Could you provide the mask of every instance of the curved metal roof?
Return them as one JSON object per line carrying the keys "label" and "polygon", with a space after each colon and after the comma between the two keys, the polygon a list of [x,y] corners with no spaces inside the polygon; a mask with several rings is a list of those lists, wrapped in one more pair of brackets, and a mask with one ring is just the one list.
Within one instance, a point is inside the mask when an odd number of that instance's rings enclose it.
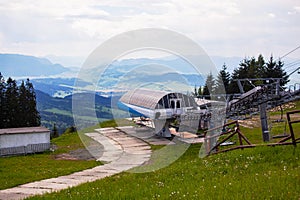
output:
{"label": "curved metal roof", "polygon": [[146,89],[137,89],[130,91],[123,95],[120,100],[121,102],[141,107],[149,109],[168,108],[170,108],[170,104],[169,99],[181,99],[182,103],[181,107],[193,107],[197,106],[195,101],[194,98],[181,93],[173,92],[162,91]]}
{"label": "curved metal roof", "polygon": [[156,106],[160,99],[164,97],[164,96],[169,94],[172,92],[160,91],[145,89],[136,89],[131,91],[130,91],[123,95],[120,100],[121,102],[138,106],[145,107],[143,108],[155,109]]}

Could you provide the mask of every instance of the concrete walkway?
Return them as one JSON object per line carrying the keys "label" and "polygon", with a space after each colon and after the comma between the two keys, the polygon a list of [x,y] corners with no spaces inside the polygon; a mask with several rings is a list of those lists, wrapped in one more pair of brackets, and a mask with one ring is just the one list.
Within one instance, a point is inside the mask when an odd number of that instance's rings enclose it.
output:
{"label": "concrete walkway", "polygon": [[175,143],[167,139],[160,136],[155,135],[155,129],[144,126],[146,127],[123,126],[125,127],[119,127],[115,128],[127,134],[128,135],[138,138],[152,145],[170,145],[175,144]]}
{"label": "concrete walkway", "polygon": [[[147,127],[149,126],[139,127],[130,126],[127,126],[123,127],[119,127],[115,128],[129,135],[139,138],[144,141],[152,145],[172,145],[176,143],[171,140],[167,139],[160,136],[155,135],[155,130],[152,128]],[[177,140],[178,140],[185,143],[191,144],[198,143],[202,143],[204,142],[204,138],[199,138],[198,135],[192,133],[186,132],[176,132],[174,128],[170,128],[170,131],[172,135],[176,136]]]}
{"label": "concrete walkway", "polygon": [[103,155],[98,159],[106,164],[71,174],[55,178],[52,178],[21,185],[16,187],[3,190],[0,190],[0,200],[8,199],[12,200],[17,199],[23,199],[27,197],[49,193],[77,186],[81,184],[98,180],[130,169],[139,166],[148,161],[151,155],[150,145],[137,138],[126,134],[119,129],[111,128],[96,129],[95,132],[85,134],[87,135],[104,146]]}

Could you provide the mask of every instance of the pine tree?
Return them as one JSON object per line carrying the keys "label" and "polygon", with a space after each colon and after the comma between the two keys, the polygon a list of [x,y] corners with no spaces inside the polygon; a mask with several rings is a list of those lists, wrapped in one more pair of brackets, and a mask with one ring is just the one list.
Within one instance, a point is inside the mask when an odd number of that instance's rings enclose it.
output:
{"label": "pine tree", "polygon": [[6,117],[5,115],[6,121],[5,126],[6,124],[7,128],[19,127],[20,122],[18,120],[19,108],[18,89],[16,82],[16,81],[10,78],[9,77],[6,84],[5,99],[5,105]]}
{"label": "pine tree", "polygon": [[[232,74],[231,79],[229,86],[229,93],[233,94],[234,93],[240,93],[240,91],[236,80],[240,79],[244,79],[261,78],[263,74],[264,70],[265,61],[262,55],[259,55],[257,60],[253,57],[249,59],[247,58],[246,58],[240,63],[238,68],[234,70]],[[256,82],[248,81],[244,81],[243,84],[243,88],[245,92],[249,91],[249,90],[253,89],[254,85],[258,85],[263,83],[260,81],[254,81]]]}
{"label": "pine tree", "polygon": [[[257,59],[257,60],[253,57],[249,59],[245,59],[240,63],[238,68],[233,71],[229,87],[229,93],[240,93],[237,83],[235,80],[240,79],[263,78],[281,78],[280,85],[283,86],[289,81],[288,78],[289,78],[285,71],[283,69],[284,63],[280,60],[276,63],[271,55],[270,60],[266,63],[262,55],[259,55]],[[260,80],[261,81],[244,81],[243,84],[243,88],[245,92],[249,91],[251,89],[255,86],[265,84],[268,82],[264,81]],[[271,83],[275,81],[273,81],[269,81],[268,83]]]}
{"label": "pine tree", "polygon": [[0,71],[0,128],[2,128],[6,127],[6,123],[4,115],[5,116],[6,114],[5,109],[4,105],[5,107],[5,91],[6,87],[4,78],[1,73]]}
{"label": "pine tree", "polygon": [[257,61],[255,61],[256,65],[255,68],[256,72],[255,70],[255,75],[256,77],[260,77],[262,76],[261,72],[263,72],[265,67],[265,64],[264,57],[260,54],[257,59]]}
{"label": "pine tree", "polygon": [[26,89],[26,94],[28,105],[28,126],[40,126],[40,115],[38,111],[37,112],[36,97],[35,92],[32,84],[29,80],[28,78],[25,85]]}
{"label": "pine tree", "polygon": [[234,70],[231,76],[231,78],[229,86],[229,93],[232,94],[240,93],[239,88],[237,84],[236,80],[239,79],[247,78],[247,76],[250,64],[250,60],[246,58],[239,64],[239,67],[235,69]]}
{"label": "pine tree", "polygon": [[230,81],[230,74],[231,73],[227,72],[227,68],[225,62],[223,66],[222,67],[222,68],[219,73],[216,80],[216,86],[215,90],[216,94],[226,94],[228,93],[228,89]]}
{"label": "pine tree", "polygon": [[58,131],[55,123],[54,123],[51,135],[51,139],[54,138],[60,137],[59,136]]}
{"label": "pine tree", "polygon": [[271,56],[269,60],[266,64],[266,67],[264,71],[263,77],[265,78],[269,78],[273,77],[273,71],[274,71],[276,67],[276,62],[273,60],[273,56]]}
{"label": "pine tree", "polygon": [[209,73],[207,77],[205,85],[203,91],[203,95],[205,95],[207,99],[211,99],[211,94],[215,93],[214,92],[214,87],[215,83],[214,78],[212,74],[213,73]]}
{"label": "pine tree", "polygon": [[6,84],[1,72],[0,74],[0,112],[1,110],[0,117],[0,128],[14,128],[18,127],[39,126],[40,124],[40,117],[39,113],[36,108],[36,99],[35,92],[33,87],[28,78],[25,85],[23,80],[21,84],[18,88],[16,81],[11,78],[7,79]]}
{"label": "pine tree", "polygon": [[21,127],[28,127],[29,125],[29,113],[30,111],[28,105],[29,105],[27,97],[27,91],[23,80],[19,88],[19,110],[18,121],[20,122],[19,125]]}
{"label": "pine tree", "polygon": [[202,86],[199,86],[198,90],[195,84],[194,92],[193,93],[194,97],[198,97],[203,95]]}
{"label": "pine tree", "polygon": [[[284,63],[280,60],[277,62],[273,60],[273,56],[271,56],[269,60],[266,64],[265,70],[263,76],[265,78],[282,78],[280,81],[280,85],[283,86],[289,81],[289,77],[285,71],[283,69]],[[273,83],[277,81],[273,80],[269,80],[268,84],[269,83]]]}
{"label": "pine tree", "polygon": [[289,81],[289,75],[286,75],[288,74],[284,71],[283,66],[284,68],[284,64],[279,58],[279,61],[277,62],[275,70],[274,71],[274,75],[275,73],[278,78],[282,78],[280,82],[280,84],[282,87],[288,83]]}
{"label": "pine tree", "polygon": [[199,86],[198,91],[198,96],[202,96],[203,94],[202,86]]}
{"label": "pine tree", "polygon": [[198,96],[196,84],[194,88],[194,94],[193,92],[194,97],[197,97]]}
{"label": "pine tree", "polygon": [[[265,68],[265,62],[263,56],[260,54],[255,62],[254,70],[255,70],[253,79],[254,78],[263,78],[263,76]],[[255,80],[253,84],[256,86],[258,85],[262,85],[265,83],[261,80],[257,80],[256,82]]]}

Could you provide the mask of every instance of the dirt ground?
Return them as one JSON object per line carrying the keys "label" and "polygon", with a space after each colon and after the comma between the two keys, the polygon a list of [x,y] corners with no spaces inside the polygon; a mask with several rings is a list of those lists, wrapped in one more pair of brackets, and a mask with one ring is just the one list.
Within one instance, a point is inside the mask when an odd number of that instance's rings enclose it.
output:
{"label": "dirt ground", "polygon": [[87,149],[78,149],[76,150],[70,151],[69,153],[65,153],[56,155],[53,157],[57,160],[95,160],[95,159],[90,153]]}
{"label": "dirt ground", "polygon": [[[103,146],[93,140],[91,142],[90,140],[89,146],[86,148],[81,148],[74,150],[69,151],[71,152],[59,154],[54,156],[54,159],[61,160],[96,160],[95,156],[98,158],[102,156],[103,152]],[[54,148],[55,150],[55,147]]]}
{"label": "dirt ground", "polygon": [[[281,111],[280,107],[276,107],[268,111],[267,116],[268,114],[268,122],[269,124],[272,123],[280,122],[281,120],[286,121],[287,121],[286,110],[289,109],[296,109],[296,107],[295,103],[291,102],[283,105],[282,106],[283,111],[282,120],[280,114],[273,115],[272,113]],[[254,128],[259,127],[261,126],[260,122],[260,118],[259,114],[251,116],[249,119],[244,120],[240,120],[238,121],[241,126],[248,128]],[[300,114],[293,114],[291,117],[292,120],[300,120]]]}

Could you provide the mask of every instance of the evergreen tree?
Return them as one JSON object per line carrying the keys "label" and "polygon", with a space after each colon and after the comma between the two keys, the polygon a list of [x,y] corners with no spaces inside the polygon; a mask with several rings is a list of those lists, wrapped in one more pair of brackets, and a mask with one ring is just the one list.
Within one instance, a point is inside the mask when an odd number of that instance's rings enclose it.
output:
{"label": "evergreen tree", "polygon": [[19,88],[19,111],[18,120],[20,123],[19,122],[19,127],[28,127],[29,125],[29,113],[30,111],[28,106],[27,91],[23,80]]}
{"label": "evergreen tree", "polygon": [[[284,72],[283,67],[284,63],[280,61],[276,62],[274,61],[272,55],[270,59],[266,64],[262,55],[259,55],[257,59],[257,60],[253,57],[249,59],[245,59],[240,63],[238,68],[234,70],[232,74],[231,79],[229,86],[229,93],[240,93],[237,83],[235,80],[240,79],[263,78],[282,78],[279,85],[283,86],[288,82],[288,78],[289,78],[285,71]],[[245,92],[249,91],[250,90],[255,86],[256,86],[268,83],[265,81],[259,80],[257,81],[244,81],[243,84],[243,88]],[[269,83],[275,82],[273,81],[269,81]]]}
{"label": "evergreen tree", "polygon": [[216,94],[226,94],[228,93],[228,89],[230,81],[230,74],[231,73],[227,72],[227,68],[225,62],[223,66],[222,67],[222,68],[219,73],[216,80],[216,86],[215,90]]}
{"label": "evergreen tree", "polygon": [[[264,71],[265,67],[265,62],[263,56],[260,54],[258,57],[257,61],[255,61],[255,67],[254,65],[255,74],[254,72],[255,76],[252,78],[263,78]],[[256,80],[258,81],[254,81],[253,84],[257,86],[257,85],[261,85],[265,83],[261,80]]]}
{"label": "evergreen tree", "polygon": [[289,75],[286,75],[288,74],[284,71],[283,66],[284,68],[284,63],[279,59],[278,63],[277,61],[276,67],[273,74],[274,74],[273,76],[280,78],[282,78],[280,84],[282,86],[286,85],[289,81]]}
{"label": "evergreen tree", "polygon": [[197,88],[195,84],[194,90],[194,94],[193,92],[194,97],[197,97],[198,95]]}
{"label": "evergreen tree", "polygon": [[28,126],[40,126],[40,116],[38,110],[37,112],[36,97],[35,92],[32,84],[29,80],[28,78],[25,85],[26,89],[26,94],[28,105],[27,104],[28,110]]}
{"label": "evergreen tree", "polygon": [[58,131],[55,123],[54,123],[51,135],[51,139],[54,138],[60,137],[59,136]]}
{"label": "evergreen tree", "polygon": [[[266,65],[263,76],[265,78],[282,78],[280,81],[280,85],[283,86],[289,81],[289,77],[285,71],[283,69],[284,63],[280,60],[277,62],[273,60],[273,56],[271,56],[269,60],[266,64]],[[277,81],[273,80],[269,80],[268,84],[269,83],[273,83]]]}
{"label": "evergreen tree", "polygon": [[202,86],[199,86],[198,91],[198,96],[202,96],[203,95]]}
{"label": "evergreen tree", "polygon": [[205,95],[207,99],[211,99],[211,96],[210,95],[214,93],[214,89],[215,81],[213,76],[210,72],[207,77],[205,85],[203,89],[203,95]]}
{"label": "evergreen tree", "polygon": [[238,93],[240,93],[240,91],[236,81],[237,79],[241,79],[248,78],[247,76],[249,69],[250,64],[250,60],[245,58],[239,65],[239,67],[235,69],[234,70],[232,74],[229,86],[229,93],[233,94]]}
{"label": "evergreen tree", "polygon": [[[262,55],[259,55],[257,60],[253,57],[249,59],[247,58],[246,58],[240,63],[238,68],[234,70],[232,74],[231,79],[229,86],[229,93],[233,94],[234,93],[240,93],[240,91],[236,80],[239,79],[244,79],[261,78],[264,71],[264,67],[265,63],[264,59]],[[244,81],[243,84],[243,88],[245,92],[249,91],[249,90],[253,89],[254,85],[258,85],[263,83],[260,81],[254,81],[256,82],[248,81]]]}
{"label": "evergreen tree", "polygon": [[18,88],[15,80],[8,78],[6,85],[5,98],[5,111],[6,117],[5,115],[6,121],[5,125],[7,128],[14,127],[19,127],[20,123],[18,120],[19,110],[19,109]]}
{"label": "evergreen tree", "polygon": [[260,73],[264,71],[265,64],[264,57],[260,54],[255,62],[256,65],[254,69],[256,70],[255,75],[257,77],[261,77],[262,74]]}
{"label": "evergreen tree", "polygon": [[266,66],[263,76],[265,78],[269,78],[273,76],[273,71],[274,71],[276,67],[276,63],[273,59],[273,56],[271,56],[269,60],[266,64]]}
{"label": "evergreen tree", "polygon": [[199,86],[198,90],[195,84],[195,86],[193,94],[195,97],[198,97],[203,95],[202,86]]}
{"label": "evergreen tree", "polygon": [[4,117],[6,114],[4,104],[5,106],[5,91],[6,87],[4,78],[1,73],[0,71],[0,128],[4,128],[5,126],[6,120],[5,122],[5,117]]}
{"label": "evergreen tree", "polygon": [[28,79],[25,85],[23,80],[21,84],[18,88],[16,81],[11,78],[7,79],[6,84],[1,72],[0,74],[0,112],[1,110],[0,117],[0,128],[14,128],[18,127],[39,126],[40,124],[40,116],[36,108],[36,98],[33,86]]}

